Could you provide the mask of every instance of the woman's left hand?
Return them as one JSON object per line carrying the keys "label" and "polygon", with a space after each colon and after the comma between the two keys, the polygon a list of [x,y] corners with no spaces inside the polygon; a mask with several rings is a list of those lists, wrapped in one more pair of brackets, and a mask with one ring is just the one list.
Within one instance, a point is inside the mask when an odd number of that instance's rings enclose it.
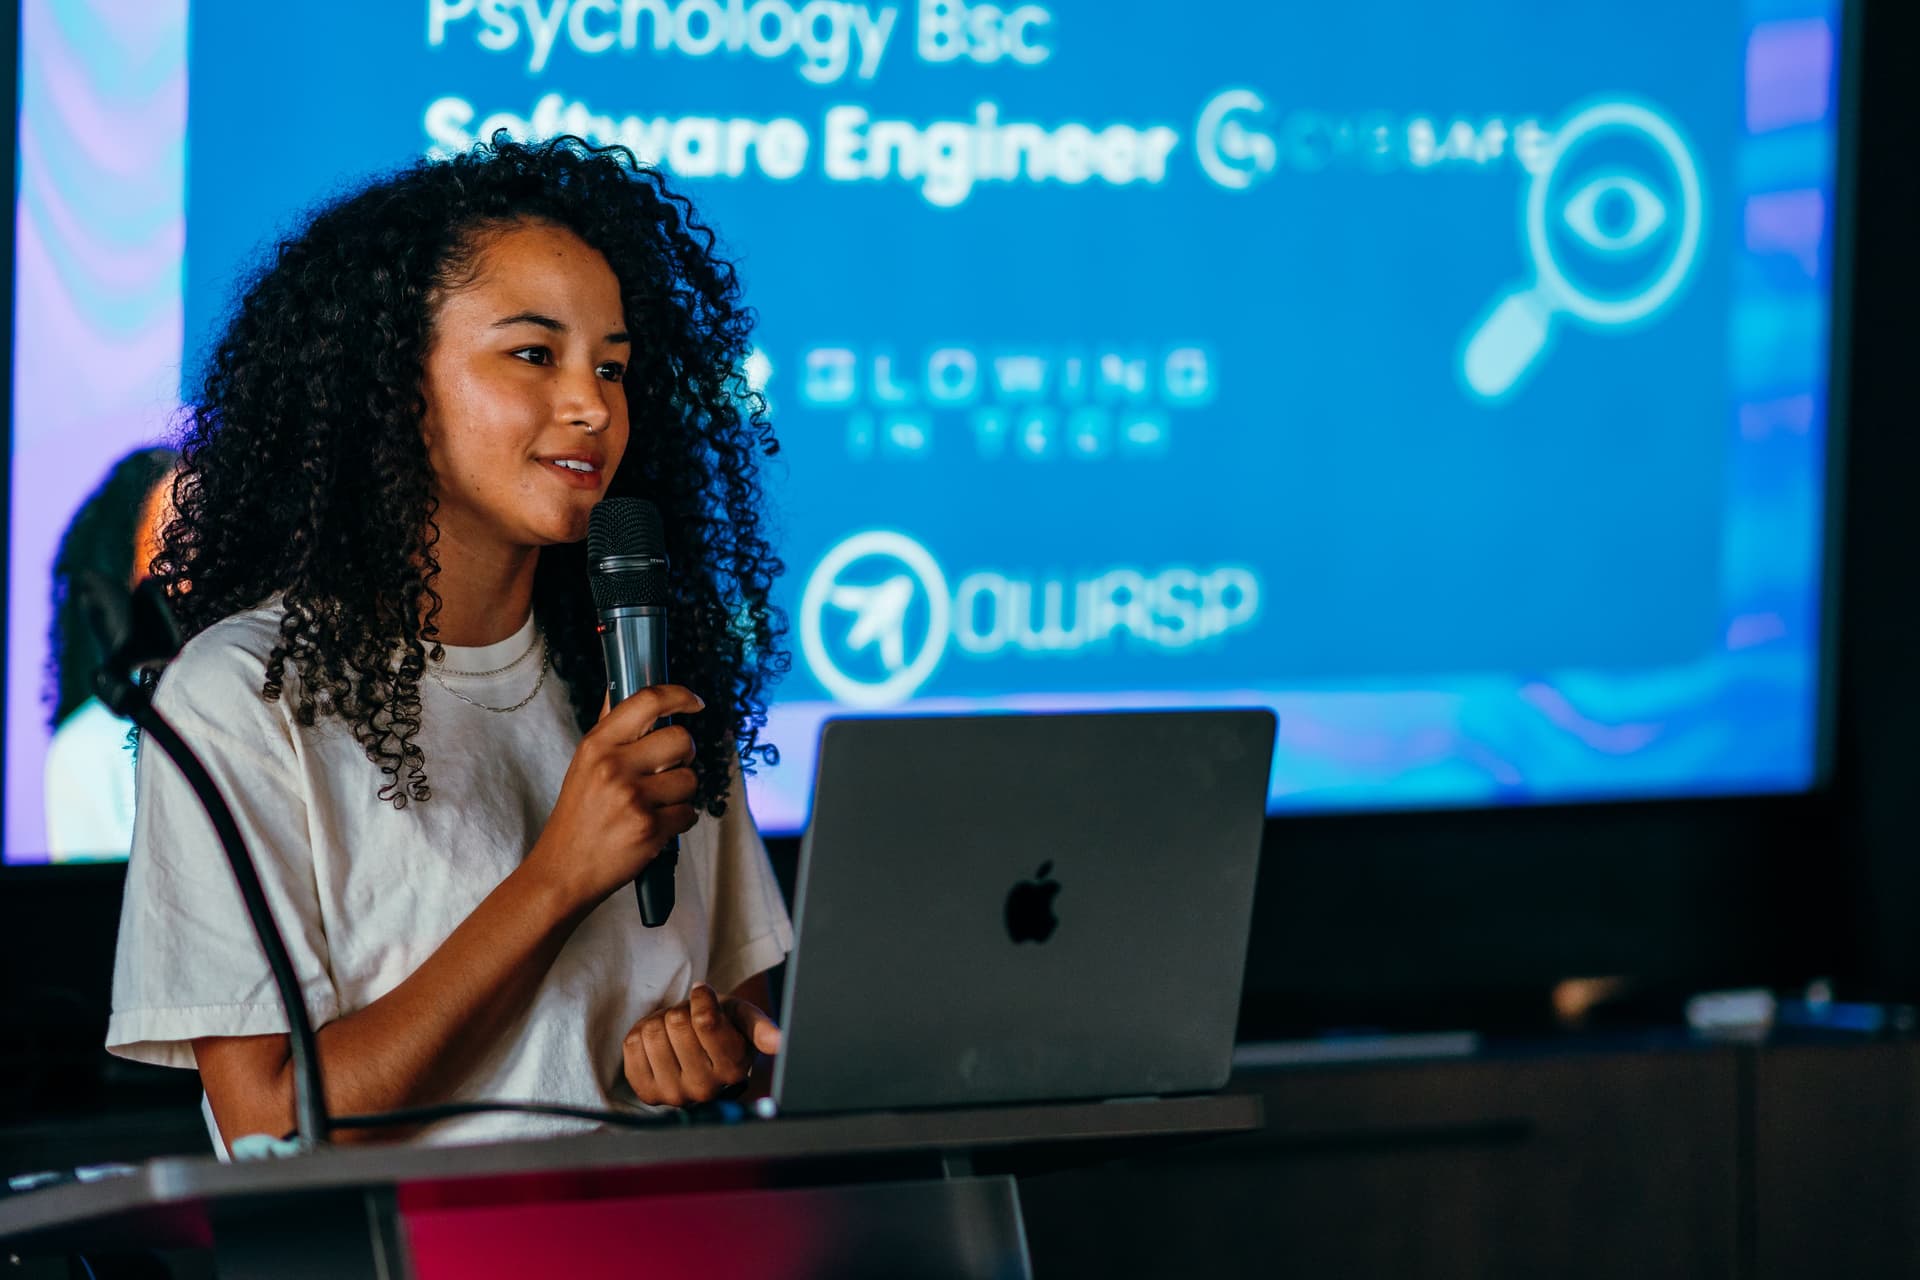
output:
{"label": "woman's left hand", "polygon": [[641,1102],[655,1105],[686,1106],[726,1096],[746,1082],[756,1053],[777,1054],[782,1034],[772,1018],[757,1006],[735,996],[722,997],[705,982],[695,984],[687,1001],[655,1012],[637,1022],[623,1040],[626,1079]]}

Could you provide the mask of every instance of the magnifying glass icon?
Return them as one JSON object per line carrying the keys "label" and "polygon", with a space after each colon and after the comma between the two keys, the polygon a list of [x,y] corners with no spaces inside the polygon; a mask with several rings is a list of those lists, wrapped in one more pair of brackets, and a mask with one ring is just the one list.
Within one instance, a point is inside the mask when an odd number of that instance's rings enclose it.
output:
{"label": "magnifying glass icon", "polygon": [[[1492,307],[1464,347],[1463,374],[1472,392],[1494,401],[1509,393],[1542,354],[1561,313],[1593,327],[1627,326],[1651,316],[1677,293],[1697,259],[1703,227],[1703,195],[1699,172],[1691,151],[1672,125],[1655,111],[1633,103],[1610,101],[1587,107],[1569,119],[1555,135],[1528,185],[1525,207],[1526,240],[1536,273],[1532,282],[1507,294]],[[1569,155],[1611,136],[1649,142],[1671,169],[1679,207],[1679,229],[1665,258],[1646,286],[1621,297],[1602,297],[1570,281],[1557,258],[1548,227],[1549,194]],[[1630,251],[1650,235],[1607,233],[1596,226],[1594,208],[1602,195],[1617,193],[1631,205],[1637,220],[1643,211],[1656,225],[1667,220],[1668,210],[1630,170],[1611,171],[1566,202],[1560,212],[1599,255]]]}

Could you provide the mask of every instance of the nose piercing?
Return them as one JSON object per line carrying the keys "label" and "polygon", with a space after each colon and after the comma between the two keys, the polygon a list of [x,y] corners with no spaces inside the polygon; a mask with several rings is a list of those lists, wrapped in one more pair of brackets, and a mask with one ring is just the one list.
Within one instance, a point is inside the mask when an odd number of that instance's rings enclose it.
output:
{"label": "nose piercing", "polygon": [[597,427],[583,423],[583,426],[587,435],[591,436],[599,434],[605,427]]}

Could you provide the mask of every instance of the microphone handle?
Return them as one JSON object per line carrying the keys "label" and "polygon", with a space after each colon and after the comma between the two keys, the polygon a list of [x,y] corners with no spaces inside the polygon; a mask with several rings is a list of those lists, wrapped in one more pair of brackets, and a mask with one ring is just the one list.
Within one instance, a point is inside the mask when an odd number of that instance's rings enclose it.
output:
{"label": "microphone handle", "polygon": [[666,924],[675,904],[675,874],[679,852],[679,839],[677,835],[672,837],[634,882],[643,925],[649,928],[656,928]]}
{"label": "microphone handle", "polygon": [[[610,704],[615,705],[642,688],[667,683],[666,607],[662,606],[628,606],[601,611],[598,627],[607,667]],[[643,925],[654,929],[666,924],[675,904],[675,874],[679,852],[679,836],[673,836],[634,882]],[[655,727],[669,723],[671,718],[662,718]]]}

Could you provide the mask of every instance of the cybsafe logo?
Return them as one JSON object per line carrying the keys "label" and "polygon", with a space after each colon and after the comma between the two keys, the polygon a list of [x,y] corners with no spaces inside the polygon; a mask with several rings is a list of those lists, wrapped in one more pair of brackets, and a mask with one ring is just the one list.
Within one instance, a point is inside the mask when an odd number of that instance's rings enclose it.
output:
{"label": "cybsafe logo", "polygon": [[826,553],[809,577],[801,601],[801,653],[816,678],[837,701],[864,709],[891,706],[911,698],[935,673],[951,644],[976,660],[1008,653],[1063,655],[1108,648],[1122,635],[1135,647],[1174,653],[1249,625],[1259,613],[1259,578],[1246,566],[1226,565],[1204,570],[1177,565],[1151,571],[1122,566],[1088,574],[1034,579],[989,569],[971,571],[952,589],[936,558],[914,538],[890,529],[853,533]]}

